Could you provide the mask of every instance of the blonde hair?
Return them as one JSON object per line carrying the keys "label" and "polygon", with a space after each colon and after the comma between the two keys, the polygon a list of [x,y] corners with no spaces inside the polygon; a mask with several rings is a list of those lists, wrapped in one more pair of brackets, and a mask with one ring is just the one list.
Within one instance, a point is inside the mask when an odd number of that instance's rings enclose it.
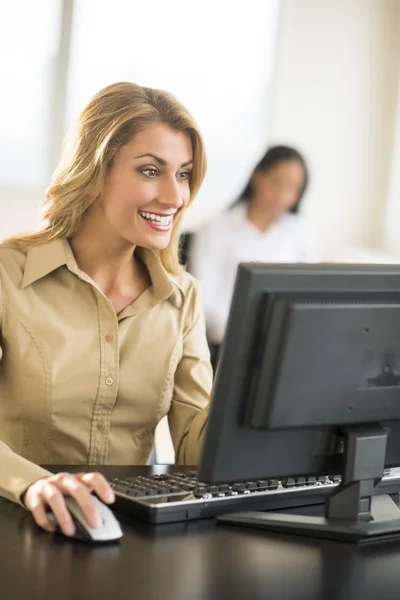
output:
{"label": "blonde hair", "polygon": [[[194,119],[175,97],[164,91],[144,87],[128,82],[119,82],[111,85],[99,91],[82,111],[68,137],[65,151],[46,191],[43,202],[41,226],[35,231],[13,236],[4,241],[33,246],[59,238],[68,238],[76,233],[83,215],[93,202],[101,195],[107,173],[117,150],[129,142],[135,134],[149,124],[155,122],[161,122],[175,130],[187,132],[190,136],[193,148],[193,169],[190,182],[190,204],[195,196],[203,180],[206,169],[206,157],[202,139]],[[159,252],[160,261],[169,273],[176,274],[181,270],[178,256],[179,236],[179,226],[182,216],[182,212],[174,225],[168,246]]]}

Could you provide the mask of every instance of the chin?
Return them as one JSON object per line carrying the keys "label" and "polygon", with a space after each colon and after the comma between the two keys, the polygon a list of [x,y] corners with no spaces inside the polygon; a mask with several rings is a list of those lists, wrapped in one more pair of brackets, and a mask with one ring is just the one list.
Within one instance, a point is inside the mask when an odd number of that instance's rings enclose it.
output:
{"label": "chin", "polygon": [[136,242],[138,246],[152,250],[160,251],[166,248],[170,242],[171,238],[170,232],[168,232],[168,235],[151,236],[147,237],[141,239]]}
{"label": "chin", "polygon": [[152,244],[148,244],[141,246],[143,247],[152,250],[160,251],[165,249],[168,246],[169,242],[169,241],[165,243],[160,243],[156,244],[156,243]]}

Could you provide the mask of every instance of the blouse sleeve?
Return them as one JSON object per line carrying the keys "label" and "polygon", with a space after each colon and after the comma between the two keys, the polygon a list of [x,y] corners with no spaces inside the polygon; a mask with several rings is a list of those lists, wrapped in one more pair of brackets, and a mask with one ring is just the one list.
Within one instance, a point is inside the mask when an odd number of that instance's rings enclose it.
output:
{"label": "blouse sleeve", "polygon": [[[7,444],[0,440],[0,496],[22,505],[21,496],[31,484],[40,479],[52,475],[48,471],[29,461],[12,451]],[[3,352],[1,342],[2,314],[3,308],[1,278],[0,280],[0,362],[2,358]],[[0,397],[0,406],[4,399]]]}
{"label": "blouse sleeve", "polygon": [[174,447],[177,464],[194,465],[198,463],[204,431],[208,416],[208,407],[213,377],[209,351],[206,337],[204,320],[200,292],[198,283],[193,280],[191,293],[187,300],[189,304],[183,340],[183,354],[175,374],[173,398],[168,416],[169,426]]}

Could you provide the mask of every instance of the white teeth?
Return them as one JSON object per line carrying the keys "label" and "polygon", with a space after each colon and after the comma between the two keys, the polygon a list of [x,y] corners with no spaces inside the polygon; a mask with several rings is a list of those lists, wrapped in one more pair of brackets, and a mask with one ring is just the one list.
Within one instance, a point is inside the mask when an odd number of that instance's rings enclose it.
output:
{"label": "white teeth", "polygon": [[173,215],[162,216],[142,211],[138,211],[141,216],[146,219],[158,224],[162,225],[167,226],[171,224],[173,219]]}

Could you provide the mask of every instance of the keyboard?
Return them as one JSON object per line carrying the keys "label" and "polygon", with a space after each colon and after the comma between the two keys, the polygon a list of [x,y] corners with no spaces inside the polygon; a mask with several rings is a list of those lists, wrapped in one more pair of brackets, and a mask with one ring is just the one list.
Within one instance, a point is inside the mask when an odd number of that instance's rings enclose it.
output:
{"label": "keyboard", "polygon": [[[163,473],[146,476],[139,476],[124,478],[115,478],[109,481],[116,495],[115,510],[140,520],[155,524],[168,523],[215,517],[232,512],[253,511],[281,510],[324,503],[325,499],[340,482],[340,476],[328,477],[304,477],[258,480],[225,484],[208,484],[198,481],[195,470],[167,474]],[[385,470],[383,478],[376,488],[376,494],[400,494],[400,468]]]}

